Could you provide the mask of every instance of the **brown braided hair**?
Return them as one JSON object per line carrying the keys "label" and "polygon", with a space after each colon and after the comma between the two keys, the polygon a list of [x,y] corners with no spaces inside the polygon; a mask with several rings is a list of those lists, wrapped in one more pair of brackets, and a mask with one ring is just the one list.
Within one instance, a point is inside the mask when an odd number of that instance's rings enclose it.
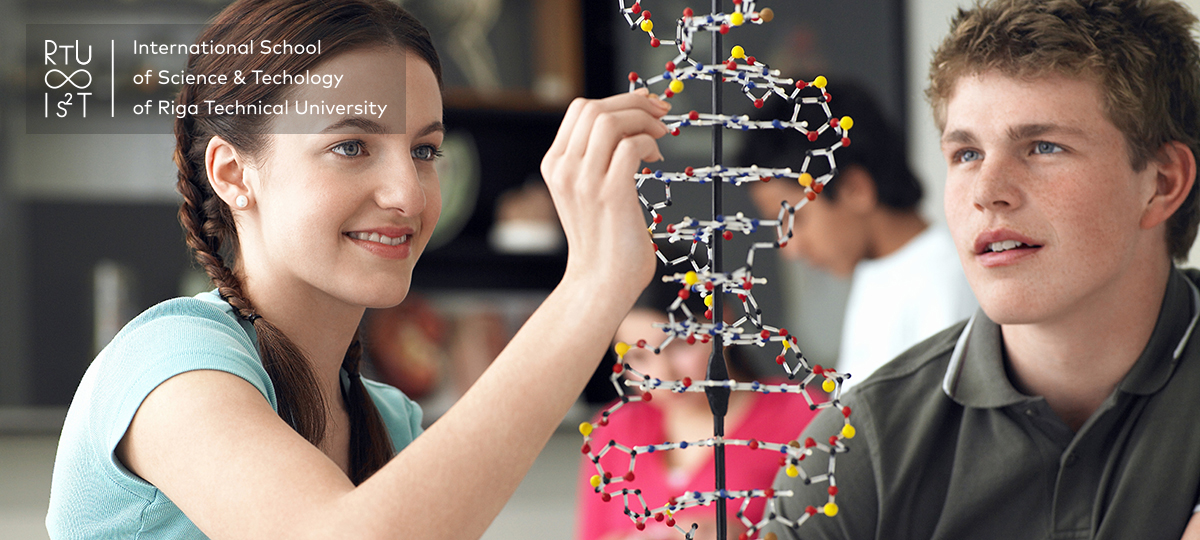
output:
{"label": "brown braided hair", "polygon": [[[324,440],[326,405],[307,357],[280,329],[259,315],[230,262],[238,254],[238,241],[232,211],[210,186],[205,166],[205,152],[212,137],[220,137],[251,161],[260,160],[269,149],[270,140],[267,135],[270,119],[265,115],[209,115],[202,104],[198,113],[176,118],[174,161],[178,169],[177,188],[184,198],[178,213],[187,244],[222,296],[233,308],[238,316],[253,323],[260,359],[274,386],[280,416],[314,446]],[[188,60],[187,72],[205,74],[263,71],[300,73],[323,59],[349,50],[378,45],[397,47],[414,53],[428,63],[442,86],[441,65],[427,30],[409,13],[385,0],[239,0],[222,11],[197,39],[197,43],[244,43],[251,39],[302,44],[321,42],[323,55],[241,55],[191,54]],[[395,453],[388,432],[359,375],[362,346],[357,331],[341,365],[350,376],[349,388],[342,389],[351,423],[350,476],[356,486],[388,462]],[[207,101],[273,104],[283,101],[289,88],[279,85],[217,85],[201,83],[182,86],[176,106],[200,105]]]}

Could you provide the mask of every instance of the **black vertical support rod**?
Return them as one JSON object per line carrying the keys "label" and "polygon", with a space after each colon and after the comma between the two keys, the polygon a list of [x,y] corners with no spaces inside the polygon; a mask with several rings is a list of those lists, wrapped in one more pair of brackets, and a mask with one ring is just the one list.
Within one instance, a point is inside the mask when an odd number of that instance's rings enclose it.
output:
{"label": "black vertical support rod", "polygon": [[[715,491],[720,495],[725,488],[725,468],[724,421],[728,408],[730,389],[707,387],[705,391],[714,419],[714,437],[719,442],[713,447],[715,471]],[[712,115],[722,115],[722,94],[723,76],[719,73],[723,62],[721,33],[717,30],[711,30],[712,40],[712,59],[709,67],[714,70],[712,84]],[[716,381],[728,380],[729,376],[723,353],[724,346],[723,339],[719,332],[715,337],[707,367],[706,379]],[[723,125],[719,121],[713,125],[712,138],[712,167],[719,170],[723,161]],[[717,229],[711,237],[710,266],[713,274],[721,274],[723,270],[721,231]],[[717,535],[718,540],[726,540],[728,535],[726,500],[718,495],[715,504]],[[722,196],[723,180],[715,173],[712,185],[712,216],[714,221],[723,214]],[[719,287],[714,289],[712,311],[714,324],[723,325],[723,293]],[[712,14],[722,13],[722,0],[712,0]]]}

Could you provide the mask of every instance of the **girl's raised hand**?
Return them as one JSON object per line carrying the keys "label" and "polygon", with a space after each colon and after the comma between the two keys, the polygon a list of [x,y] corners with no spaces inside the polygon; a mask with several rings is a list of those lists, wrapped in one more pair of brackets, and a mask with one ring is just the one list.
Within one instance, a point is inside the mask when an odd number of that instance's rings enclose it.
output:
{"label": "girl's raised hand", "polygon": [[669,131],[660,119],[671,107],[643,89],[599,100],[576,99],[567,111],[554,142],[541,163],[541,171],[555,203],[569,246],[567,271],[564,280],[581,279],[595,286],[631,293],[634,298],[648,282],[654,271],[653,247],[637,195],[634,175],[642,161],[658,161],[662,159],[656,140]]}

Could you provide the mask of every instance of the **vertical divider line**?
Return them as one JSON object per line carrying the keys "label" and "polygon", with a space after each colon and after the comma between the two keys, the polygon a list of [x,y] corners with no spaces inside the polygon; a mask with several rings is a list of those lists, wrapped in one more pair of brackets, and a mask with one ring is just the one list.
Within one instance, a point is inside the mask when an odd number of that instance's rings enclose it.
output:
{"label": "vertical divider line", "polygon": [[110,40],[110,118],[115,118],[115,103],[116,99],[115,88],[115,40]]}

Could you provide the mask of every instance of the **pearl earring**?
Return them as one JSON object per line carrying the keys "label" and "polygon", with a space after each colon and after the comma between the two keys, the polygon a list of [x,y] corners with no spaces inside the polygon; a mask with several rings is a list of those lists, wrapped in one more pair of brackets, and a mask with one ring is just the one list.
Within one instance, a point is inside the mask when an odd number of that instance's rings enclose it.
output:
{"label": "pearl earring", "polygon": [[240,208],[244,208],[248,206],[248,198],[244,195],[238,195],[235,200],[235,204]]}

